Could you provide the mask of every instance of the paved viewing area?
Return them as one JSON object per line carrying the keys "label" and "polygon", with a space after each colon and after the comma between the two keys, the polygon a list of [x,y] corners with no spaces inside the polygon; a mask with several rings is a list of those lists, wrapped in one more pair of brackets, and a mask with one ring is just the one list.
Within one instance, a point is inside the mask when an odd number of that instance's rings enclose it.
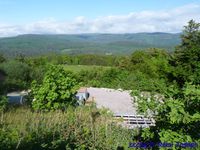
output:
{"label": "paved viewing area", "polygon": [[136,115],[136,109],[132,101],[132,97],[130,96],[129,91],[116,90],[112,89],[104,88],[93,88],[91,87],[87,89],[90,94],[90,98],[94,97],[94,99],[96,103],[98,108],[102,108],[103,107],[108,108],[116,115]]}
{"label": "paved viewing area", "polygon": [[143,127],[143,128],[156,125],[155,124],[155,122],[153,118],[147,118],[142,115],[138,115],[136,111],[136,107],[133,103],[132,97],[130,95],[130,91],[126,91],[110,89],[106,88],[93,88],[91,87],[86,90],[90,93],[90,99],[93,99],[95,102],[97,106],[97,108],[107,108],[111,110],[114,114],[114,117],[117,119],[123,118],[123,122],[119,123],[124,127],[126,127],[130,129],[137,127]]}

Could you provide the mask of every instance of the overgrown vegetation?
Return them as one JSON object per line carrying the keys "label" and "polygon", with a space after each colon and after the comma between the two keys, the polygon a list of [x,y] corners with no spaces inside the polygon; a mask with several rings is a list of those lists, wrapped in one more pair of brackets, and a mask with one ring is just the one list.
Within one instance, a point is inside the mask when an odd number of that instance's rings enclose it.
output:
{"label": "overgrown vegetation", "polygon": [[[138,50],[127,56],[78,55],[74,56],[53,54],[44,56],[34,57],[27,57],[20,55],[14,59],[8,59],[0,54],[0,96],[0,108],[2,112],[0,128],[0,149],[102,149],[115,149],[120,146],[126,149],[129,142],[137,141],[136,137],[140,137],[140,142],[146,142],[153,141],[154,143],[163,142],[173,143],[180,142],[195,142],[199,144],[200,134],[200,97],[200,87],[199,89],[200,77],[199,71],[200,63],[200,24],[191,20],[185,28],[181,37],[182,41],[173,54],[165,50],[157,48],[150,48],[142,51]],[[115,125],[112,121],[111,114],[101,110],[91,107],[75,107],[73,97],[78,86],[91,86],[98,87],[119,88],[133,90],[133,95],[138,92],[138,111],[145,113],[153,112],[157,126],[145,129],[137,135],[134,131],[120,128]],[[7,101],[5,97],[5,93],[15,90],[20,90],[22,89],[32,89],[32,96],[35,100],[29,108],[13,110],[7,109]],[[140,97],[140,92],[150,92],[151,97]],[[155,99],[155,95],[161,95],[162,99]],[[184,147],[173,147],[173,149],[180,149]],[[160,149],[158,146],[152,149]]]}
{"label": "overgrown vegetation", "polygon": [[44,112],[36,113],[29,110],[31,109],[17,109],[11,110],[5,113],[0,123],[0,149],[3,150],[23,149],[36,150],[53,149],[62,150],[66,149],[81,150],[85,149],[90,150],[98,149],[99,150],[114,150],[118,147],[127,147],[128,143],[132,136],[134,132],[116,126],[112,121],[112,115],[107,113],[106,110],[98,110],[92,107],[80,107],[78,108],[70,108],[64,112],[60,111],[56,111],[43,113]]}
{"label": "overgrown vegetation", "polygon": [[[175,52],[173,69],[174,80],[177,84],[177,86],[174,85],[170,87],[168,87],[165,93],[161,93],[166,97],[160,101],[156,100],[152,97],[148,100],[144,98],[140,97],[138,101],[139,105],[139,110],[143,112],[153,111],[156,122],[156,126],[149,129],[145,129],[143,133],[143,140],[147,141],[175,143],[172,149],[180,149],[185,147],[182,146],[175,147],[176,143],[192,142],[196,142],[197,145],[200,144],[200,108],[200,104],[199,71],[199,63],[200,57],[199,53],[200,49],[200,23],[195,23],[192,19],[185,28],[182,37],[182,42],[180,46],[178,46],[176,52]],[[195,149],[199,149],[198,145]]]}

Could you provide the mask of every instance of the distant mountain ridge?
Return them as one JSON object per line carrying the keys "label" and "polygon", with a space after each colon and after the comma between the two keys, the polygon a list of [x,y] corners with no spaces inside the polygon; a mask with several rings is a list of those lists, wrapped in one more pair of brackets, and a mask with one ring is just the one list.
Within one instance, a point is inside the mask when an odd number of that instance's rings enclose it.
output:
{"label": "distant mountain ridge", "polygon": [[38,55],[55,52],[55,53],[80,54],[104,54],[109,53],[123,55],[129,54],[136,50],[139,50],[156,47],[157,48],[163,48],[168,50],[173,51],[176,45],[180,44],[180,33],[173,34],[169,33],[156,32],[154,33],[143,33],[121,34],[83,34],[51,35],[29,34],[21,35],[14,37],[0,38],[0,52],[9,56],[14,56],[20,54],[31,56]]}

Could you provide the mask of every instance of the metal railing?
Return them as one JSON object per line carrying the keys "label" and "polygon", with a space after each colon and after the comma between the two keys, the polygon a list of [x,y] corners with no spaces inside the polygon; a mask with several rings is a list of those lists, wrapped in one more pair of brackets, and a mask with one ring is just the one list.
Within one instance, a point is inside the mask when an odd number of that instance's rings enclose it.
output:
{"label": "metal railing", "polygon": [[119,121],[117,121],[117,122],[124,127],[125,127],[129,129],[138,128],[146,128],[151,126],[155,126],[155,120],[153,118],[142,116],[144,115],[114,115],[114,118]]}

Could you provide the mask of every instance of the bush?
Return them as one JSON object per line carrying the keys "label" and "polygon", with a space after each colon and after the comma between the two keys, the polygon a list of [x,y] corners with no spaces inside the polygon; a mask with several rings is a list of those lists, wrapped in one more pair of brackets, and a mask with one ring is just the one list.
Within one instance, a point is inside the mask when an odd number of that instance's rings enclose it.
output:
{"label": "bush", "polygon": [[[152,114],[156,122],[156,126],[152,127],[143,130],[142,135],[143,141],[152,141],[155,143],[162,142],[162,143],[166,142],[176,144],[176,143],[195,142],[199,144],[200,134],[199,136],[200,131],[199,124],[200,118],[200,114],[199,110],[200,106],[200,88],[198,84],[198,86],[192,85],[187,83],[183,89],[177,89],[177,87],[169,87],[166,92],[161,98],[153,94],[147,97],[142,96],[138,96],[137,100],[138,106],[138,111],[144,113],[148,115]],[[182,149],[179,147],[173,147],[173,149]],[[199,149],[198,147],[193,149]]]}
{"label": "bush", "polygon": [[23,63],[15,60],[11,60],[6,62],[5,62],[0,65],[0,69],[6,74],[6,79],[4,84],[5,84],[8,90],[15,90],[24,89],[28,87],[31,81],[30,77],[30,73],[31,69],[26,63]]}
{"label": "bush", "polygon": [[64,69],[60,66],[49,66],[49,68],[47,71],[41,84],[39,84],[35,81],[33,82],[32,87],[32,94],[35,101],[32,102],[33,108],[36,110],[53,110],[60,109],[64,110],[65,109],[70,105],[74,105],[76,102],[75,98],[75,94],[78,88],[78,84],[72,74],[72,73],[64,71]]}
{"label": "bush", "polygon": [[5,96],[1,96],[0,94],[0,112],[6,110],[8,104],[8,100]]}

